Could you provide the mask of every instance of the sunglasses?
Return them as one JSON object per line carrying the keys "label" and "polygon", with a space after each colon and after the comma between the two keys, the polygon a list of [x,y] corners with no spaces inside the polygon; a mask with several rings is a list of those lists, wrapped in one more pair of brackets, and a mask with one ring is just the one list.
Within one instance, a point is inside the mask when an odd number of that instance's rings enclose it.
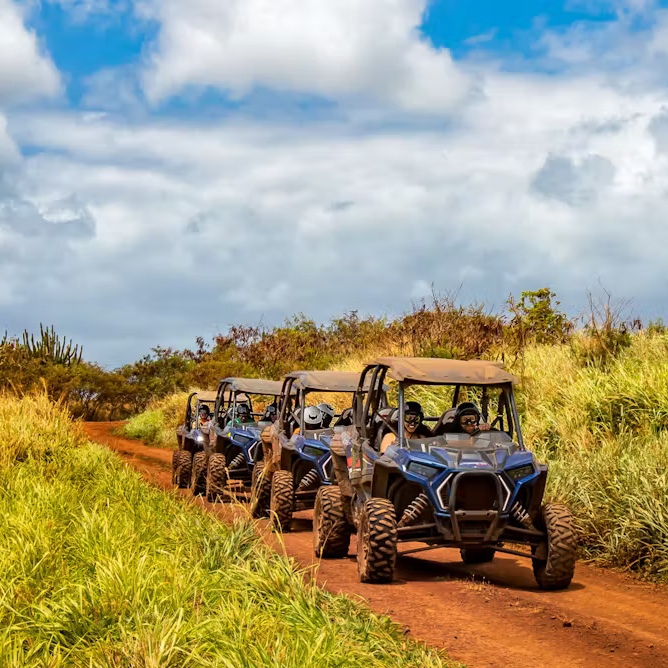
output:
{"label": "sunglasses", "polygon": [[465,417],[461,418],[460,423],[461,421],[462,426],[475,426],[478,422],[478,418],[474,416],[468,416],[470,417]]}
{"label": "sunglasses", "polygon": [[409,413],[411,414],[406,414],[404,419],[406,424],[409,425],[416,425],[420,422],[420,418],[419,414]]}

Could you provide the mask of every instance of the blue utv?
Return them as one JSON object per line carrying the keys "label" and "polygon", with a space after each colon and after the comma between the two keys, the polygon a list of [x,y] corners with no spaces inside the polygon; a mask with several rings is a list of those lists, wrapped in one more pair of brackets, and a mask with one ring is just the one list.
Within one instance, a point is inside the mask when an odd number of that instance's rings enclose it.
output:
{"label": "blue utv", "polygon": [[214,408],[214,417],[209,439],[203,451],[195,455],[193,463],[192,488],[193,494],[205,494],[207,499],[213,502],[232,490],[247,496],[251,490],[254,470],[258,461],[262,459],[263,451],[260,442],[262,430],[274,422],[277,414],[276,402],[282,386],[280,381],[229,377],[219,381]]}
{"label": "blue utv", "polygon": [[[314,545],[317,557],[338,557],[347,555],[351,533],[356,531],[358,572],[361,582],[387,582],[392,581],[399,542],[424,543],[424,547],[408,549],[404,554],[445,547],[459,548],[464,563],[490,562],[498,551],[530,559],[538,586],[549,591],[568,587],[574,575],[577,545],[572,516],[565,506],[543,502],[548,470],[524,446],[513,390],[516,379],[498,362],[385,357],[367,366],[360,377],[360,388],[371,385],[365,399],[359,394],[354,405],[353,425],[331,447],[337,485],[319,489],[314,512]],[[406,409],[421,401],[444,411],[434,417],[419,416],[421,432],[417,433]],[[380,389],[387,379],[396,381],[398,408],[394,411],[382,410]],[[525,551],[509,546],[527,546]]]}
{"label": "blue utv", "polygon": [[173,452],[172,465],[172,483],[180,488],[186,488],[190,486],[193,467],[193,460],[204,448],[209,439],[210,422],[213,408],[216,398],[216,393],[200,391],[190,393],[186,403],[186,411],[184,421],[177,429],[176,435],[177,441],[177,449]]}
{"label": "blue utv", "polygon": [[[359,384],[360,373],[333,371],[298,371],[285,375],[281,395],[279,418],[273,428],[272,453],[275,463],[274,471],[269,471],[270,485],[270,514],[274,529],[289,530],[293,512],[313,509],[318,488],[332,484],[332,463],[330,449],[331,438],[352,424],[352,401]],[[333,403],[345,407],[339,414],[330,404],[323,401],[329,395]]]}

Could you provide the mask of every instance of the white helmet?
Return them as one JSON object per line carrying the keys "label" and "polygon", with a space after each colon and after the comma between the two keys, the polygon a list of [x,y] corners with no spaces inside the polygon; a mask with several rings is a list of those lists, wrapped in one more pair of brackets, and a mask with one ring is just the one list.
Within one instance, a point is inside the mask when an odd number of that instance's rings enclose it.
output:
{"label": "white helmet", "polygon": [[322,424],[324,428],[328,428],[333,420],[335,413],[334,407],[327,403],[321,403],[316,406],[322,413]]}
{"label": "white helmet", "polygon": [[316,406],[308,406],[303,411],[303,417],[305,429],[314,430],[322,428],[323,418],[323,412]]}

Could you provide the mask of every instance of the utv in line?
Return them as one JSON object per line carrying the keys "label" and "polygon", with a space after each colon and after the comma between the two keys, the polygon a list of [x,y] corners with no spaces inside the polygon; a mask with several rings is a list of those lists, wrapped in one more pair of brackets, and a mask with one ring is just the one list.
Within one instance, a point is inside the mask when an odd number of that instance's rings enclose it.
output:
{"label": "utv in line", "polygon": [[193,459],[196,454],[202,451],[209,438],[210,424],[213,409],[216,399],[216,393],[201,391],[190,393],[186,403],[186,411],[183,423],[176,430],[177,448],[173,453],[172,462],[172,483],[180,488],[186,488],[190,486],[193,466]]}
{"label": "utv in line", "polygon": [[[288,531],[294,512],[313,508],[319,487],[331,485],[332,479],[332,463],[330,449],[330,441],[334,435],[352,424],[352,402],[359,385],[359,373],[332,371],[297,371],[286,375],[283,382],[279,417],[272,430],[272,448],[271,457],[276,467],[265,476],[264,489],[270,488],[270,516],[274,528]],[[342,412],[336,413],[334,407],[324,402],[322,395],[336,396],[336,403],[347,406]],[[313,397],[315,392],[319,397],[310,403],[321,402],[317,406],[308,404],[309,397]]]}
{"label": "utv in line", "polygon": [[[371,386],[365,399],[360,393],[355,400],[353,426],[330,444],[337,484],[319,489],[314,514],[314,546],[317,557],[339,557],[347,555],[351,532],[357,532],[357,558],[360,581],[369,583],[390,582],[394,574],[398,542],[421,542],[425,546],[402,552],[406,554],[444,547],[458,547],[465,563],[484,563],[492,560],[497,551],[530,558],[538,587],[548,590],[565,589],[574,575],[577,547],[572,518],[565,506],[542,503],[548,471],[524,446],[513,390],[516,379],[498,363],[420,358],[398,358],[386,357],[367,366],[361,376],[359,388]],[[430,401],[440,397],[447,408],[441,415],[425,419],[434,423],[429,435],[407,439],[404,421],[407,396],[424,397],[428,394]],[[381,389],[387,377],[398,383],[398,406],[396,423],[381,410]],[[479,424],[453,418],[464,403],[477,409]],[[394,433],[393,443],[382,453],[379,446],[387,432]],[[509,545],[524,545],[530,550],[512,549]]]}
{"label": "utv in line", "polygon": [[[225,378],[219,382],[215,400],[213,425],[210,431],[210,437],[203,450],[194,456],[192,483],[193,494],[205,494],[208,501],[214,501],[230,490],[246,495],[250,494],[254,468],[263,455],[260,440],[263,429],[275,421],[277,412],[276,405],[277,398],[281,391],[281,382],[261,379]],[[255,410],[254,403],[257,407],[262,406],[262,410]]]}

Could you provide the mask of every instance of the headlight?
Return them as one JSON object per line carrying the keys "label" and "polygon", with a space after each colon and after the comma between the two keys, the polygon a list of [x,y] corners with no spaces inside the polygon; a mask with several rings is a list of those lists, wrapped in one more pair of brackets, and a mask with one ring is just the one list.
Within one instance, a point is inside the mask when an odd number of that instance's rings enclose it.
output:
{"label": "headlight", "polygon": [[315,457],[320,457],[327,451],[310,445],[303,446],[302,452],[307,455]]}
{"label": "headlight", "polygon": [[197,442],[201,443],[204,442],[205,439],[203,434],[197,434],[196,438]]}
{"label": "headlight", "polygon": [[410,472],[427,478],[432,478],[439,472],[439,468],[424,464],[415,461],[411,461],[406,469]]}
{"label": "headlight", "polygon": [[514,483],[533,474],[534,470],[533,465],[529,464],[517,468],[511,469],[506,472],[507,474]]}

